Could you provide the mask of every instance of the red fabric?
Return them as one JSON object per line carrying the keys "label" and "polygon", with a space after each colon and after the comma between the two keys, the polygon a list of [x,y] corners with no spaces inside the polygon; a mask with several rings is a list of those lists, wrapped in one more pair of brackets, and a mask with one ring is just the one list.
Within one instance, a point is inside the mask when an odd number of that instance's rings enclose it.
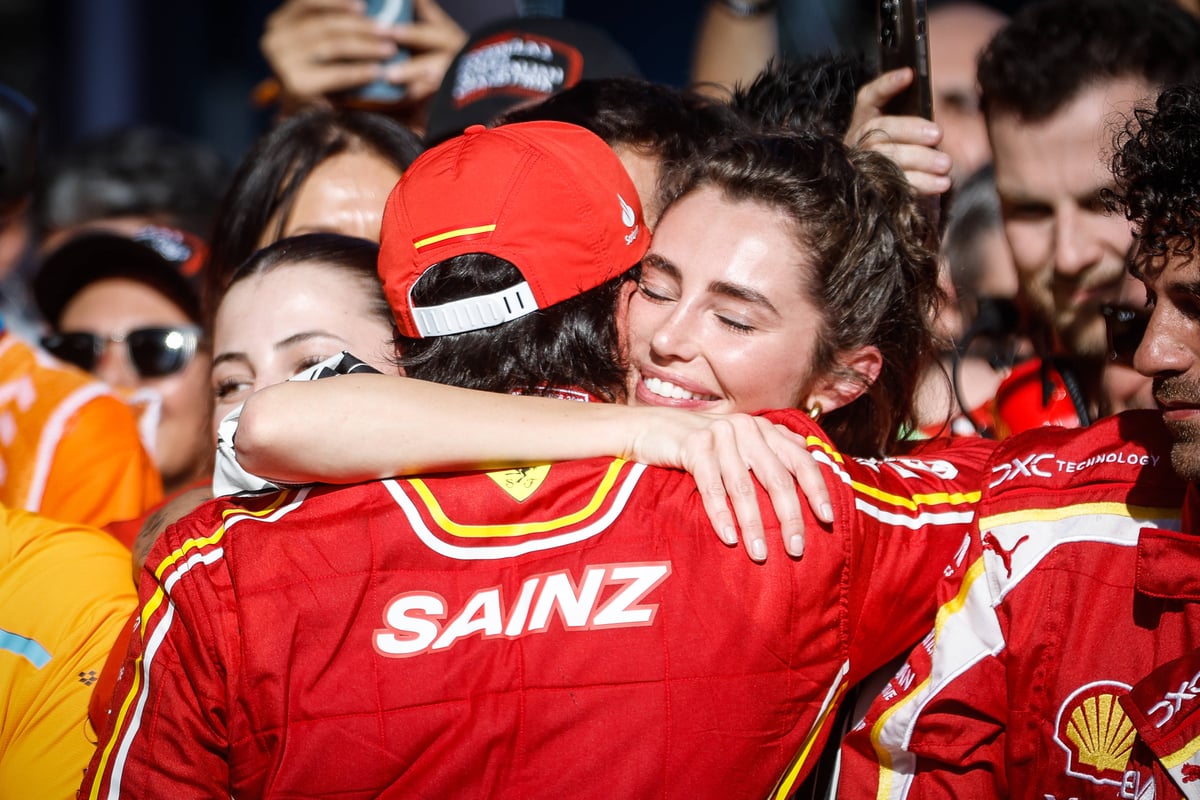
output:
{"label": "red fabric", "polygon": [[1147,590],[1182,586],[1179,575],[1199,572],[1200,541],[1191,533],[1191,547],[1174,547],[1174,555],[1188,562],[1171,564],[1163,558],[1162,542],[1185,543],[1185,534],[1165,535],[1179,526],[1186,488],[1170,465],[1171,442],[1157,412],[1129,412],[1078,430],[1048,429],[1007,439],[994,454],[969,558],[938,590],[942,604],[936,628],[873,705],[864,724],[850,734],[843,749],[842,798],[894,797],[1131,798],[1175,796],[1132,753],[1132,724],[1120,706],[1121,698],[1153,669],[1200,646],[1200,605],[1185,598],[1161,599]]}
{"label": "red fabric", "polygon": [[689,475],[605,459],[480,474],[384,482],[209,503],[167,531],[152,553],[140,587],[144,609],[113,701],[119,715],[114,737],[100,742],[82,797],[99,796],[120,776],[120,797],[141,797],[500,797],[758,797],[801,780],[826,739],[844,689],[907,648],[931,622],[933,585],[945,565],[961,554],[971,510],[956,489],[978,484],[987,444],[956,448],[946,461],[933,455],[885,462],[841,461],[803,413],[775,417],[807,435],[829,477],[837,525],[825,531],[810,516],[804,559],[792,562],[778,548],[763,566],[720,544],[709,527]]}
{"label": "red fabric", "polygon": [[1055,370],[1049,369],[1047,373],[1050,383],[1048,397],[1043,379],[1043,360],[1031,359],[1016,366],[997,390],[994,402],[994,419],[997,436],[1001,438],[1045,426],[1080,427],[1079,417],[1060,374]]}
{"label": "red fabric", "polygon": [[545,308],[578,295],[624,273],[642,259],[650,239],[635,186],[612,149],[596,135],[580,127],[558,122],[532,122],[507,125],[486,131],[481,125],[421,155],[406,171],[387,201],[382,222],[379,273],[400,333],[411,338],[421,337],[410,296],[414,284],[433,265],[459,255],[481,251],[514,263],[529,284],[538,308]]}
{"label": "red fabric", "polygon": [[1137,730],[1138,740],[1134,748],[1132,759],[1137,766],[1153,773],[1158,798],[1200,797],[1200,701],[1200,649],[1192,649],[1181,657],[1162,666],[1135,685],[1128,695],[1121,698],[1122,706]]}

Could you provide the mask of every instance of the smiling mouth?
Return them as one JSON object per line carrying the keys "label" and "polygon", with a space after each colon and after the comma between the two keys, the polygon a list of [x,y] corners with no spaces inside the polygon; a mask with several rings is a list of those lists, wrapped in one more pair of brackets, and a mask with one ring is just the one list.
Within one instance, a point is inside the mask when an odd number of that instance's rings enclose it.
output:
{"label": "smiling mouth", "polygon": [[653,377],[643,377],[642,384],[651,394],[668,399],[679,400],[711,401],[720,399],[713,395],[695,393],[667,381]]}

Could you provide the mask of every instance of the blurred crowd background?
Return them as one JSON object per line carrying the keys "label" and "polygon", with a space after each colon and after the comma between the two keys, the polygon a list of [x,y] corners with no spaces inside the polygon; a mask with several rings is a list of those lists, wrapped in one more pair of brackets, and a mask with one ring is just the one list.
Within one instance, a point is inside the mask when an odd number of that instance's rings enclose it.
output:
{"label": "blurred crowd background", "polygon": [[[255,85],[269,74],[258,45],[267,16],[281,3],[271,0],[0,0],[0,80],[33,100],[42,112],[43,147],[51,154],[86,136],[136,122],[164,126],[211,144],[230,161],[236,161],[272,118],[272,110],[257,108],[251,99]],[[676,86],[687,84],[690,56],[704,3],[700,0],[542,0],[548,10],[604,27],[634,55],[646,78]],[[804,0],[781,8],[781,38],[792,53],[857,48],[869,53],[874,33],[874,3],[869,0]],[[443,4],[453,15],[456,6],[469,7],[473,20],[487,20],[486,12],[494,6],[496,18],[511,14],[515,4],[496,0],[453,0]],[[1011,13],[1020,0],[995,0],[992,4]]]}

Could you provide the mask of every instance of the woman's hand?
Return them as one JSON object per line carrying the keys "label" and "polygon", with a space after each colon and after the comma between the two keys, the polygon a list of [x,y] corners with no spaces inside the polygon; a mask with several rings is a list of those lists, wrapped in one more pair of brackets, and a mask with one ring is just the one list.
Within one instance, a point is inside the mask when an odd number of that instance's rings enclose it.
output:
{"label": "woman's hand", "polygon": [[888,157],[900,166],[909,182],[920,195],[940,195],[951,187],[950,173],[952,164],[950,156],[936,149],[942,138],[942,130],[935,122],[919,117],[890,116],[883,110],[887,103],[910,85],[913,79],[913,71],[907,67],[883,73],[859,89],[849,129],[844,139],[847,146],[872,150]]}
{"label": "woman's hand", "polygon": [[649,426],[634,439],[629,457],[644,463],[687,470],[694,477],[708,516],[720,538],[727,544],[736,545],[740,528],[742,541],[752,559],[763,562],[767,555],[766,538],[754,483],[755,477],[767,492],[780,526],[785,549],[791,556],[800,557],[804,549],[804,527],[800,495],[801,491],[818,519],[832,523],[832,509],[825,479],[800,435],[763,417],[742,414],[714,415],[671,411],[659,425]]}
{"label": "woman's hand", "polygon": [[[420,105],[437,90],[451,61],[467,40],[466,32],[433,0],[415,0],[413,23],[382,27],[366,15],[362,0],[288,0],[268,17],[265,31],[260,40],[260,48],[280,84],[288,106],[329,106],[329,94],[358,88],[378,79],[406,87],[405,105]],[[402,47],[409,50],[411,58],[392,64],[386,64]]]}
{"label": "woman's hand", "polygon": [[415,20],[412,24],[395,26],[391,31],[393,39],[400,47],[410,50],[410,59],[386,66],[385,75],[388,83],[406,86],[405,102],[422,103],[431,98],[441,85],[451,63],[468,39],[466,32],[433,0],[415,0]]}
{"label": "woman's hand", "polygon": [[398,51],[388,29],[379,26],[365,14],[365,5],[359,0],[288,0],[267,18],[266,29],[260,40],[260,49],[279,82],[284,96],[289,104],[328,106],[327,94],[363,86],[383,76],[383,64]]}

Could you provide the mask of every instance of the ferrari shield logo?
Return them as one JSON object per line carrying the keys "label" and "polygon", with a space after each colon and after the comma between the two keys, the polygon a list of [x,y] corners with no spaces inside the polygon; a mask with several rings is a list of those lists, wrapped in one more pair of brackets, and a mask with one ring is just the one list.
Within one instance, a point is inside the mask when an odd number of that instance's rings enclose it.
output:
{"label": "ferrari shield logo", "polygon": [[490,478],[502,489],[518,502],[522,502],[529,498],[542,484],[549,473],[551,464],[528,466],[487,473]]}

